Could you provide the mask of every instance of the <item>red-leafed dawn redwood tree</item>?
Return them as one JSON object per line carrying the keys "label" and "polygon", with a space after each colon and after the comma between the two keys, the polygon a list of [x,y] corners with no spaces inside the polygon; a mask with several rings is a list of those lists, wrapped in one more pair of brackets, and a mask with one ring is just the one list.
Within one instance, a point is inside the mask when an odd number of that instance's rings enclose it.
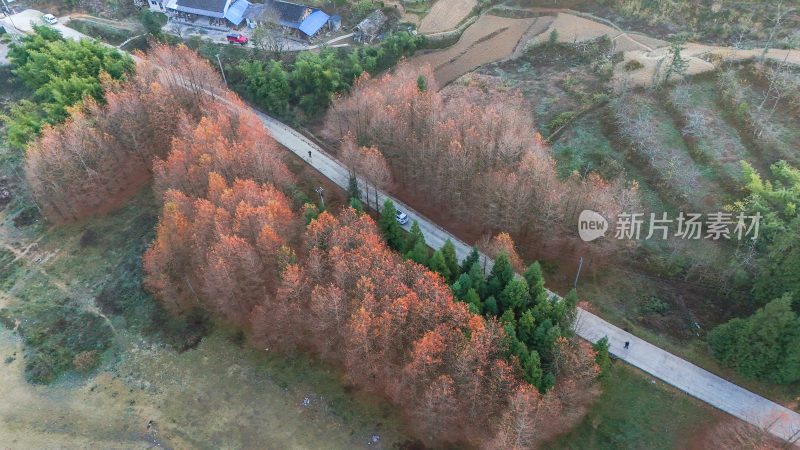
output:
{"label": "red-leafed dawn redwood tree", "polygon": [[[417,68],[401,64],[392,72],[375,79],[364,74],[354,85],[350,93],[335,99],[327,116],[324,134],[330,139],[344,142],[343,149],[349,149],[348,141],[352,139],[360,145],[379,150],[388,163],[393,180],[419,198],[425,198],[426,207],[445,209],[454,220],[474,224],[482,232],[506,231],[517,237],[546,233],[560,239],[573,230],[580,211],[590,208],[612,219],[621,211],[635,210],[639,202],[636,186],[607,181],[593,173],[583,179],[578,176],[560,179],[546,143],[535,130],[532,118],[520,105],[520,98],[489,96],[473,88],[446,99],[437,91],[430,67]],[[419,76],[427,80],[425,88],[420,87]]]}
{"label": "red-leafed dawn redwood tree", "polygon": [[[445,280],[390,251],[382,241],[371,218],[346,208],[337,218],[325,212],[309,225],[305,233],[306,266],[293,266],[285,271],[284,280],[275,296],[266,296],[264,303],[251,310],[251,320],[254,340],[288,348],[304,348],[343,366],[347,377],[361,388],[385,395],[401,408],[421,439],[430,444],[457,442],[480,446],[491,446],[496,432],[500,431],[497,418],[517,414],[512,400],[522,386],[537,391],[521,380],[518,362],[507,358],[505,334],[497,321],[470,314],[465,303],[455,302]],[[526,425],[526,433],[551,437],[567,429],[580,418],[586,406],[597,393],[594,384],[597,370],[590,347],[565,345],[559,347],[564,377],[548,394],[537,410],[540,420],[536,426]],[[573,363],[581,375],[570,372]],[[561,414],[568,410],[576,414]]]}
{"label": "red-leafed dawn redwood tree", "polygon": [[156,193],[163,193],[170,189],[176,189],[194,197],[205,197],[208,187],[208,173],[213,171],[229,182],[245,177],[260,183],[269,182],[280,188],[285,188],[292,183],[292,176],[283,161],[277,144],[254,114],[237,103],[237,107],[217,102],[208,106],[204,115],[196,125],[186,119],[178,124],[178,131],[174,137],[169,155],[155,160],[154,167],[155,178],[154,185]]}
{"label": "red-leafed dawn redwood tree", "polygon": [[251,180],[239,180],[228,186],[220,175],[212,172],[209,176],[209,198],[191,198],[176,190],[166,192],[164,208],[157,229],[156,239],[144,256],[144,266],[148,275],[145,281],[146,286],[167,304],[170,310],[181,313],[200,307],[213,310],[235,323],[244,325],[252,308],[277,286],[281,262],[292,252],[288,246],[296,227],[296,215],[290,210],[288,198],[270,185],[260,185]]}

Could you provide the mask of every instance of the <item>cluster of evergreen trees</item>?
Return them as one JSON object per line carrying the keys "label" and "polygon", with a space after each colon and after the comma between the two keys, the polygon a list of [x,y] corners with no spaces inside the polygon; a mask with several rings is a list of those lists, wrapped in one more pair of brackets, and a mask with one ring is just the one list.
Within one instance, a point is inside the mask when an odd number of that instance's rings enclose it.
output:
{"label": "cluster of evergreen trees", "polygon": [[7,117],[3,117],[7,128],[7,142],[13,149],[22,150],[31,139],[37,136],[45,125],[62,123],[69,115],[68,108],[79,103],[87,96],[99,101],[103,99],[102,77],[120,81],[133,71],[134,65],[132,58],[96,41],[86,40],[77,41],[64,39],[57,30],[44,26],[34,26],[34,34],[23,38],[10,46],[8,57],[14,67],[14,72],[33,93],[31,99],[22,100],[12,107]]}
{"label": "cluster of evergreen trees", "polygon": [[278,60],[270,60],[244,59],[233,68],[232,77],[237,90],[245,95],[251,101],[271,114],[283,118],[291,117],[295,111],[289,105],[296,105],[299,111],[308,116],[316,115],[327,107],[335,94],[348,90],[355,80],[364,72],[372,74],[380,72],[394,66],[400,58],[413,55],[424,43],[424,36],[415,36],[406,32],[391,34],[377,46],[350,50],[327,48],[318,53],[308,51],[300,52],[292,64],[285,64]]}
{"label": "cluster of evergreen trees", "polygon": [[733,205],[736,209],[750,215],[761,214],[758,240],[752,243],[760,255],[753,290],[754,303],[758,306],[764,305],[748,318],[735,318],[711,331],[707,340],[714,354],[722,363],[734,368],[746,377],[786,384],[800,380],[800,284],[800,213],[797,206],[800,202],[800,170],[783,161],[779,161],[770,167],[772,180],[764,180],[752,166],[743,162],[743,176],[746,181],[745,188],[749,195]]}
{"label": "cluster of evergreen trees", "polygon": [[409,259],[441,275],[450,285],[455,298],[468,304],[471,312],[497,318],[505,330],[508,355],[519,359],[526,380],[543,392],[555,385],[556,342],[558,338],[570,336],[576,312],[577,296],[574,290],[561,300],[553,299],[545,288],[541,266],[537,261],[529,265],[521,277],[515,274],[508,254],[501,252],[495,259],[487,277],[478,250],[474,247],[466,259],[459,264],[454,244],[448,239],[441,248],[431,253],[417,222],[413,223],[409,232],[406,236],[395,218],[396,208],[389,199],[384,204],[379,221],[379,228],[388,245],[403,254]]}

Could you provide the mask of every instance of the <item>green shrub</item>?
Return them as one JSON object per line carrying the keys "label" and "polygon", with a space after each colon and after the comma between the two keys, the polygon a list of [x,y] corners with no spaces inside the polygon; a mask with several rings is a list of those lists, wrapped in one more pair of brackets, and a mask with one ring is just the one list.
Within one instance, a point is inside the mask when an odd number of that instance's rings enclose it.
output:
{"label": "green shrub", "polygon": [[558,114],[549,122],[548,127],[550,133],[553,133],[571,121],[576,117],[577,113],[573,111],[565,111]]}
{"label": "green shrub", "polygon": [[351,20],[355,25],[361,21],[374,11],[381,8],[381,4],[370,0],[360,0],[354,4],[351,9]]}
{"label": "green shrub", "polygon": [[604,56],[597,59],[593,65],[593,69],[602,80],[606,81],[610,80],[613,74],[613,67],[614,65],[612,59]]}
{"label": "green shrub", "polygon": [[157,37],[161,35],[162,27],[168,22],[168,18],[165,14],[145,9],[139,14],[139,19],[145,30],[151,35]]}
{"label": "green shrub", "polygon": [[669,304],[659,298],[654,296],[650,296],[644,301],[643,308],[644,312],[652,314],[656,314],[663,315],[669,310]]}
{"label": "green shrub", "polygon": [[644,67],[644,65],[639,61],[635,59],[633,59],[628,61],[624,64],[623,69],[627,72],[632,72],[640,69]]}
{"label": "green shrub", "polygon": [[548,45],[550,46],[554,46],[558,41],[558,32],[555,28],[549,33],[548,38]]}

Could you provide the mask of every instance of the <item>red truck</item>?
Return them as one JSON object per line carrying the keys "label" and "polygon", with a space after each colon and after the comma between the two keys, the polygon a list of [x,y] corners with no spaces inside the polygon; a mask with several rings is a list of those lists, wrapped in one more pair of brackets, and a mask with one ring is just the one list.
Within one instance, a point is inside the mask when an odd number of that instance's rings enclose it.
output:
{"label": "red truck", "polygon": [[231,33],[226,36],[227,41],[232,44],[238,44],[245,45],[248,43],[249,39],[245,36],[241,34],[237,33]]}

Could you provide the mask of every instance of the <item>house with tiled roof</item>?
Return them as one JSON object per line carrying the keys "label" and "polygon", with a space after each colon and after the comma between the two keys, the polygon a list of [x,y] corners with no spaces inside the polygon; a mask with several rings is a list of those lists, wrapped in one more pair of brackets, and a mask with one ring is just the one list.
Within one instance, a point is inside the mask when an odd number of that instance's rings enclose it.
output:
{"label": "house with tiled roof", "polygon": [[281,26],[287,31],[299,37],[307,39],[313,37],[322,31],[333,30],[341,22],[338,16],[331,16],[319,9],[304,5],[281,0],[266,0],[265,4],[253,4],[249,7],[244,16],[249,26],[255,27],[259,24],[269,23]]}

